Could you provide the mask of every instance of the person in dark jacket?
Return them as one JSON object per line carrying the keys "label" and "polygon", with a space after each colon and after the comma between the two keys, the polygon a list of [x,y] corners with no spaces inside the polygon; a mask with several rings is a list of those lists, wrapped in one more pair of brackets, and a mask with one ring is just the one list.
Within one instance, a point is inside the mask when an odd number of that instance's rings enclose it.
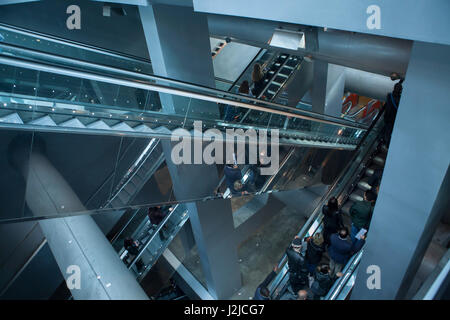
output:
{"label": "person in dark jacket", "polygon": [[330,237],[330,245],[328,248],[328,252],[330,259],[330,267],[332,276],[336,275],[336,273],[341,271],[351,256],[355,253],[356,249],[361,248],[361,243],[362,239],[358,239],[355,243],[352,243],[348,236],[348,230],[345,228],[341,228],[338,233],[332,234]]}
{"label": "person in dark jacket", "polygon": [[384,106],[385,113],[384,116],[384,120],[386,125],[385,130],[385,141],[388,147],[389,145],[391,136],[393,129],[394,124],[399,105],[403,87],[402,86],[404,79],[395,74],[391,75],[391,79],[394,80],[400,79],[399,83],[396,83],[394,87],[393,92],[388,94]]}
{"label": "person in dark jacket", "polygon": [[278,270],[278,266],[274,266],[273,270],[257,288],[254,295],[253,300],[270,300],[270,293],[267,287],[272,280],[274,279],[277,274]]}
{"label": "person in dark jacket", "polygon": [[324,265],[319,267],[315,275],[314,281],[311,287],[311,291],[313,295],[313,300],[318,300],[327,294],[336,280],[343,275],[340,271],[334,276],[331,275],[329,265]]}
{"label": "person in dark jacket", "polygon": [[[124,259],[124,261],[127,265],[128,266],[139,253],[139,243],[138,241],[128,237],[124,239],[124,247],[128,252],[128,253]],[[141,271],[144,266],[144,265],[141,259],[139,259],[135,264],[138,270],[138,272],[142,272]]]}
{"label": "person in dark jacket", "polygon": [[366,191],[364,194],[364,200],[355,202],[350,209],[350,215],[352,220],[351,233],[351,238],[353,244],[356,240],[355,237],[359,231],[363,228],[368,230],[374,207],[376,198],[376,194],[371,191]]}
{"label": "person in dark jacket", "polygon": [[305,256],[309,273],[312,276],[314,276],[315,271],[322,258],[322,256],[325,251],[325,246],[323,236],[321,233],[315,233],[314,236],[307,238],[306,243],[307,243],[307,247]]}
{"label": "person in dark jacket", "polygon": [[157,226],[160,224],[163,219],[164,219],[165,215],[161,208],[161,206],[157,206],[148,209],[148,217],[152,225]]}
{"label": "person in dark jacket", "polygon": [[229,188],[232,195],[237,195],[243,193],[243,191],[235,189],[235,182],[237,181],[241,181],[242,179],[242,175],[241,171],[238,167],[237,165],[227,164],[226,163],[224,170],[225,179],[227,187]]}
{"label": "person in dark jacket", "polygon": [[[151,227],[149,231],[149,232],[153,232],[157,229],[159,225],[164,219],[167,213],[167,212],[162,210],[161,206],[155,206],[157,207],[149,208],[148,212],[148,216],[151,223]],[[159,236],[162,241],[163,241],[167,238],[165,233],[167,228],[168,227],[164,226],[160,229]]]}
{"label": "person in dark jacket", "polygon": [[378,189],[381,182],[382,175],[383,173],[383,169],[381,168],[376,168],[373,173],[372,176],[369,177],[368,182],[368,183],[371,187],[370,191],[375,192],[373,193],[378,194]]}
{"label": "person in dark jacket", "polygon": [[324,228],[323,233],[324,241],[327,246],[330,244],[330,236],[338,231],[343,226],[343,222],[341,213],[338,207],[338,203],[337,198],[333,197],[329,199],[328,204],[323,207],[322,210],[324,216],[323,220]]}
{"label": "person in dark jacket", "polygon": [[302,240],[297,236],[293,241],[289,247],[286,252],[288,260],[289,272],[289,281],[292,288],[295,293],[302,289],[309,286],[308,281],[308,271],[306,261],[302,253]]}

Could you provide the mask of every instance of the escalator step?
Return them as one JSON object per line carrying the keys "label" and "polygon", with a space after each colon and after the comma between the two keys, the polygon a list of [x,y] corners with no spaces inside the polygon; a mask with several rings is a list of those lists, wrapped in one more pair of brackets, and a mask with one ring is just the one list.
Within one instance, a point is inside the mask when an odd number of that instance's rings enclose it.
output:
{"label": "escalator step", "polygon": [[350,210],[351,206],[355,203],[353,201],[349,200],[347,200],[345,204],[341,207],[342,212],[349,215],[350,214]]}
{"label": "escalator step", "polygon": [[113,126],[112,125],[112,129],[116,130],[125,131],[134,131],[129,125],[124,122],[121,122],[117,124]]}
{"label": "escalator step", "polygon": [[136,187],[133,185],[135,184],[127,183],[124,188],[128,193],[128,194],[133,195],[136,191]]}
{"label": "escalator step", "polygon": [[147,126],[148,125],[142,124],[137,126],[133,129],[136,131],[141,132],[152,132],[154,131]]}
{"label": "escalator step", "polygon": [[349,199],[353,201],[362,201],[364,200],[363,195],[364,197],[364,191],[360,189],[356,189],[353,193],[350,194]]}
{"label": "escalator step", "polygon": [[380,166],[384,166],[385,162],[385,158],[382,157],[382,156],[376,155],[378,156],[374,157],[373,162],[378,165]]}
{"label": "escalator step", "polygon": [[120,197],[116,197],[111,203],[112,207],[116,208],[121,207],[123,207],[125,204],[118,198]]}
{"label": "escalator step", "polygon": [[30,124],[40,125],[47,126],[57,126],[56,124],[51,117],[47,115],[48,116],[41,117],[37,119],[31,121]]}
{"label": "escalator step", "polygon": [[23,122],[19,115],[17,113],[14,113],[10,114],[1,118],[0,117],[0,122],[8,123],[23,124]]}
{"label": "escalator step", "polygon": [[130,199],[129,195],[126,191],[125,192],[123,188],[120,192],[119,191],[118,197],[121,201],[122,203],[127,204]]}
{"label": "escalator step", "polygon": [[60,124],[60,126],[65,127],[81,128],[85,128],[85,126],[81,121],[76,118],[74,118]]}
{"label": "escalator step", "polygon": [[365,171],[366,176],[370,176],[369,177],[373,175],[374,171],[377,169],[379,169],[379,166],[373,165],[366,169],[366,173]]}
{"label": "escalator step", "polygon": [[366,177],[362,179],[358,182],[358,188],[364,191],[367,191],[371,189],[371,187],[368,183],[369,178],[367,177]]}
{"label": "escalator step", "polygon": [[104,121],[100,120],[93,122],[87,125],[87,128],[102,129],[107,130],[111,129]]}

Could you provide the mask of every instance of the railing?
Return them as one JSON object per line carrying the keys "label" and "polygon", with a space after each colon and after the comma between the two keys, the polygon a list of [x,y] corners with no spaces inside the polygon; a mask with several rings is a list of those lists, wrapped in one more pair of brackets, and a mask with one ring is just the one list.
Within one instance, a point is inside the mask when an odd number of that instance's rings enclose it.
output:
{"label": "railing", "polygon": [[[153,91],[219,103],[287,116],[347,127],[355,129],[365,129],[368,127],[356,123],[338,118],[300,109],[241,95],[175,80],[151,75],[146,75],[134,72],[73,59],[40,52],[11,45],[7,45],[0,43],[0,47],[4,50],[0,56],[0,63],[17,67],[52,73],[67,76],[140,89]],[[47,64],[40,62],[35,62],[36,58],[42,61],[51,61],[65,65],[69,65],[86,70],[92,69],[96,72],[105,72],[109,74],[108,76],[101,75],[97,73],[82,71],[71,68]],[[15,57],[6,57],[7,50],[17,56],[30,55],[34,61],[24,59]],[[171,86],[157,84],[154,82],[161,83],[165,83]],[[125,77],[127,78],[118,78],[118,76]],[[247,101],[242,103],[241,99]],[[255,104],[247,103],[254,102]]]}
{"label": "railing", "polygon": [[324,300],[344,300],[347,298],[348,294],[353,286],[355,277],[354,275],[358,268],[363,252],[363,247],[360,251],[353,255],[346,265],[342,271],[343,275],[342,277],[338,278],[330,289],[328,293],[324,298]]}
{"label": "railing", "polygon": [[108,207],[111,203],[119,194],[127,184],[137,173],[143,165],[151,155],[153,151],[157,148],[159,142],[156,138],[152,138],[149,143],[140,156],[130,168],[121,180],[117,186],[113,196],[107,201],[104,207]]}

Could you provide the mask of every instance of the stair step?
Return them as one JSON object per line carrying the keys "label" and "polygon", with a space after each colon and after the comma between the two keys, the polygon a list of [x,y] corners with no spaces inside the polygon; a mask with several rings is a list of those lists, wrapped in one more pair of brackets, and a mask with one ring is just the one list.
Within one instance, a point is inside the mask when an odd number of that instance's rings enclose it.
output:
{"label": "stair step", "polygon": [[378,165],[380,166],[384,166],[385,162],[385,158],[384,158],[380,156],[376,156],[375,158],[374,156],[373,162]]}
{"label": "stair step", "polygon": [[349,215],[350,214],[350,210],[351,206],[355,203],[353,201],[349,200],[347,200],[345,204],[342,206],[341,211],[344,213]]}
{"label": "stair step", "polygon": [[76,118],[74,118],[60,124],[60,126],[65,127],[83,128],[85,128],[85,126],[81,121]]}
{"label": "stair step", "polygon": [[153,132],[153,130],[146,125],[144,124],[143,124],[136,126],[134,129],[134,131],[143,132]]}
{"label": "stair step", "polygon": [[135,184],[127,183],[124,188],[128,193],[128,194],[133,195],[136,191],[136,187],[133,185]]}
{"label": "stair step", "polygon": [[49,115],[42,117],[31,121],[30,124],[40,125],[49,126],[57,126],[57,125]]}
{"label": "stair step", "polygon": [[368,184],[368,182],[369,178],[367,177],[366,177],[362,179],[358,182],[358,188],[359,188],[364,191],[367,191],[371,189],[371,185]]}
{"label": "stair step", "polygon": [[375,170],[379,168],[379,166],[375,166],[373,165],[366,169],[366,173],[365,171],[366,176],[370,177],[371,176],[374,174]]}
{"label": "stair step", "polygon": [[129,126],[129,125],[124,122],[121,122],[117,124],[113,126],[112,125],[112,129],[116,130],[125,131],[134,131],[134,129]]}
{"label": "stair step", "polygon": [[363,201],[364,199],[364,191],[360,189],[356,189],[353,193],[350,194],[349,199],[353,201]]}
{"label": "stair step", "polygon": [[10,114],[1,118],[0,117],[0,122],[8,123],[23,124],[23,122],[19,115],[17,113],[14,113]]}
{"label": "stair step", "polygon": [[123,189],[119,192],[118,197],[121,201],[122,203],[127,204],[128,204],[129,198],[130,200],[129,194],[125,191],[124,193],[124,189]]}
{"label": "stair step", "polygon": [[93,122],[87,125],[87,128],[98,129],[102,129],[107,130],[111,129],[104,121],[100,120]]}
{"label": "stair step", "polygon": [[116,197],[111,203],[111,205],[113,208],[122,207],[126,205],[118,198],[120,197]]}

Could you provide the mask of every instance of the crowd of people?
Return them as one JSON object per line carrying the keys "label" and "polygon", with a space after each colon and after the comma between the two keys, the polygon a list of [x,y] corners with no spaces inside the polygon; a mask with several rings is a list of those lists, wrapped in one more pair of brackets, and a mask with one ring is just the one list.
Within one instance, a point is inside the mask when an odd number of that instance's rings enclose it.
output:
{"label": "crowd of people", "polygon": [[[305,238],[295,237],[286,251],[288,265],[289,281],[287,298],[302,300],[319,300],[327,294],[337,279],[343,275],[341,272],[351,257],[363,247],[369,227],[377,194],[379,178],[364,195],[364,200],[355,202],[350,209],[351,224],[348,228],[343,221],[343,214],[339,208],[337,199],[333,196],[322,209],[323,217],[323,228],[311,236]],[[270,300],[270,294],[267,286],[275,277],[279,267],[276,267],[258,287],[254,296],[253,300]]]}

